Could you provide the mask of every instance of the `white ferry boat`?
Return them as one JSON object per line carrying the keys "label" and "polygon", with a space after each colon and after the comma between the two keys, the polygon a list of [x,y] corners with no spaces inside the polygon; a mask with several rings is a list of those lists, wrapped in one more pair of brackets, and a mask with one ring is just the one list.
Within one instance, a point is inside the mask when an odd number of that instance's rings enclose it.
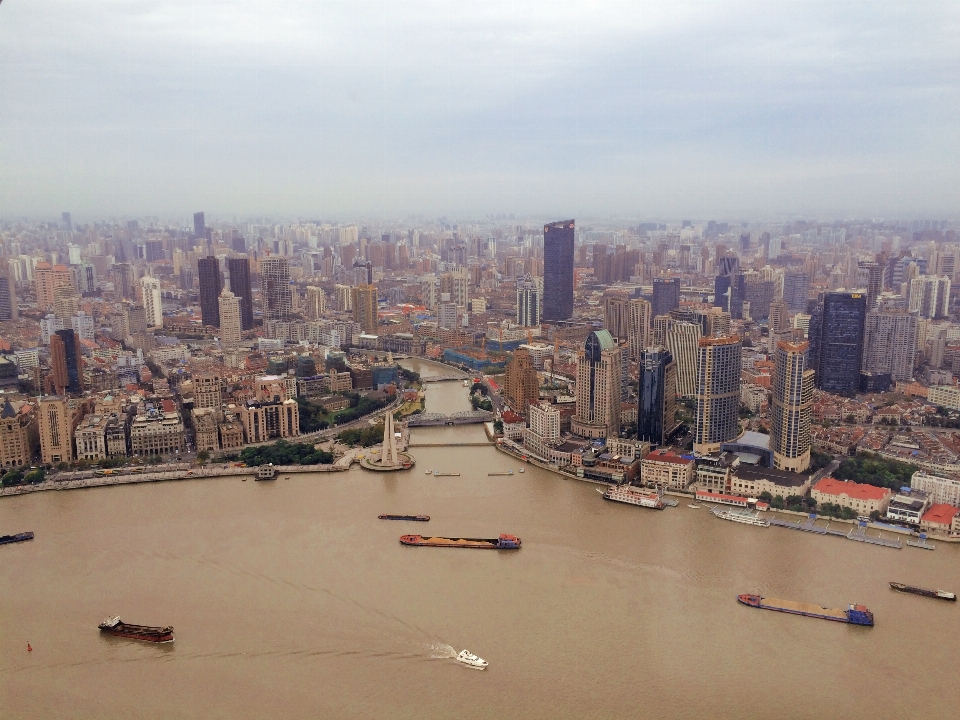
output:
{"label": "white ferry boat", "polygon": [[488,663],[484,660],[464,649],[457,656],[457,661],[472,668],[483,670],[488,666]]}
{"label": "white ferry boat", "polygon": [[753,512],[741,510],[721,509],[715,509],[711,512],[718,518],[760,527],[769,527],[770,523],[767,519],[760,517],[759,512]]}
{"label": "white ferry boat", "polygon": [[638,506],[653,509],[663,510],[665,506],[663,499],[662,489],[652,490],[645,490],[628,485],[612,486],[603,494],[604,499]]}

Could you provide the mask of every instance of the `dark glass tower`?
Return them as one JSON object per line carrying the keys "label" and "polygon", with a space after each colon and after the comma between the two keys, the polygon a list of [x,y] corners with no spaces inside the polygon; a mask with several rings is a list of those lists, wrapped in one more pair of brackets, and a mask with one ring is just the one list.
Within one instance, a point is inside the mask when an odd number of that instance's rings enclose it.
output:
{"label": "dark glass tower", "polygon": [[78,338],[73,329],[63,329],[55,332],[63,341],[67,379],[66,391],[72,394],[80,394],[82,391],[81,380],[82,376],[80,364],[81,355]]}
{"label": "dark glass tower", "polygon": [[807,273],[793,271],[784,273],[784,284],[783,299],[787,304],[791,313],[806,312],[808,302],[810,278]]}
{"label": "dark glass tower", "polygon": [[639,370],[638,440],[649,442],[655,447],[666,444],[669,437],[676,429],[676,382],[675,365],[671,354],[665,347],[647,347],[641,354]]}
{"label": "dark glass tower", "polygon": [[821,390],[835,394],[851,396],[858,392],[867,305],[867,296],[862,293],[849,293],[832,292],[822,294],[810,320],[809,331],[811,366],[815,371],[815,384]]}
{"label": "dark glass tower", "polygon": [[223,282],[217,259],[214,257],[200,258],[198,262],[201,313],[203,326],[220,327],[219,308],[219,296],[223,289]]}
{"label": "dark glass tower", "polygon": [[253,314],[252,291],[250,279],[249,260],[244,256],[243,258],[228,258],[228,268],[230,284],[230,291],[240,299],[241,329],[245,331],[253,328]]}
{"label": "dark glass tower", "polygon": [[195,230],[194,233],[195,237],[200,238],[206,237],[205,217],[204,212],[198,212],[193,215],[194,221],[194,226]]}
{"label": "dark glass tower", "polygon": [[540,319],[545,322],[568,320],[573,316],[573,308],[575,221],[573,219],[544,225],[544,267],[543,300]]}
{"label": "dark glass tower", "polygon": [[672,310],[679,308],[680,302],[680,278],[674,278],[670,279],[662,278],[653,278],[652,307],[652,316],[667,315]]}

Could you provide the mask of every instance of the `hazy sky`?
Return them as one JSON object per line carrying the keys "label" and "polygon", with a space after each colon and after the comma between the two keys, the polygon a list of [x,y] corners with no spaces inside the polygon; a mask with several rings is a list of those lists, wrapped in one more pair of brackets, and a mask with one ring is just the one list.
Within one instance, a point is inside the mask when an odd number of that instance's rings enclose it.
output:
{"label": "hazy sky", "polygon": [[808,217],[956,217],[960,208],[960,1],[762,1],[502,2],[490,1],[405,2],[248,0],[4,0],[0,6],[0,215],[52,216],[69,209],[78,218],[107,214],[185,214],[201,208],[211,216],[268,214],[307,217],[394,217],[411,213],[457,217],[505,212],[569,217],[615,213],[639,217],[741,218]]}

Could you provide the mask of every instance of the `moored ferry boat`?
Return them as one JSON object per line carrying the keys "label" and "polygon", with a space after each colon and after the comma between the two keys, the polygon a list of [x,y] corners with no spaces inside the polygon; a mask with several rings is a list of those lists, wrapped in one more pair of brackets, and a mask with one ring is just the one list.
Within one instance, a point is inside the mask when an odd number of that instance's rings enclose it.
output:
{"label": "moored ferry boat", "polygon": [[900,592],[919,595],[949,601],[956,601],[957,597],[955,593],[939,590],[932,590],[906,585],[902,583],[890,581],[889,584],[891,588]]}
{"label": "moored ferry boat", "polygon": [[0,544],[7,544],[27,541],[34,539],[34,532],[24,532],[22,533],[18,533],[11,535],[6,535],[0,536]]}
{"label": "moored ferry boat", "polygon": [[769,527],[770,523],[767,519],[760,517],[759,513],[740,510],[717,509],[710,511],[718,518],[749,525],[761,527]]}
{"label": "moored ferry boat", "polygon": [[99,624],[98,628],[104,633],[121,637],[156,643],[165,643],[174,641],[172,626],[161,627],[143,626],[125,623],[117,615]]}
{"label": "moored ferry boat", "polygon": [[869,626],[874,626],[874,617],[872,612],[862,605],[850,604],[846,610],[838,608],[829,609],[812,604],[774,598],[768,598],[753,594],[741,594],[737,596],[737,602],[751,607],[781,612],[858,625]]}
{"label": "moored ferry boat", "polygon": [[419,535],[404,535],[400,537],[400,542],[405,545],[457,548],[488,549],[507,549],[512,550],[519,549],[521,545],[521,539],[513,535],[501,534],[499,538],[491,539],[461,538],[433,537],[427,537]]}
{"label": "moored ferry boat", "polygon": [[603,495],[604,499],[647,508],[662,510],[665,506],[663,499],[662,489],[658,488],[655,490],[645,490],[628,485],[621,485],[619,486],[611,486]]}

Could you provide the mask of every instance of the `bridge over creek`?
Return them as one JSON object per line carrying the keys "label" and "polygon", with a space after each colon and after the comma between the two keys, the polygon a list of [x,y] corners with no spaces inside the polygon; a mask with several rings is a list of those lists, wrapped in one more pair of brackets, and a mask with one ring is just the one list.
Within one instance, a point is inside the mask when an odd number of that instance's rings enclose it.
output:
{"label": "bridge over creek", "polygon": [[476,410],[458,412],[448,415],[437,413],[424,413],[410,416],[407,421],[408,427],[420,427],[454,425],[477,424],[494,420],[494,413],[487,411]]}

